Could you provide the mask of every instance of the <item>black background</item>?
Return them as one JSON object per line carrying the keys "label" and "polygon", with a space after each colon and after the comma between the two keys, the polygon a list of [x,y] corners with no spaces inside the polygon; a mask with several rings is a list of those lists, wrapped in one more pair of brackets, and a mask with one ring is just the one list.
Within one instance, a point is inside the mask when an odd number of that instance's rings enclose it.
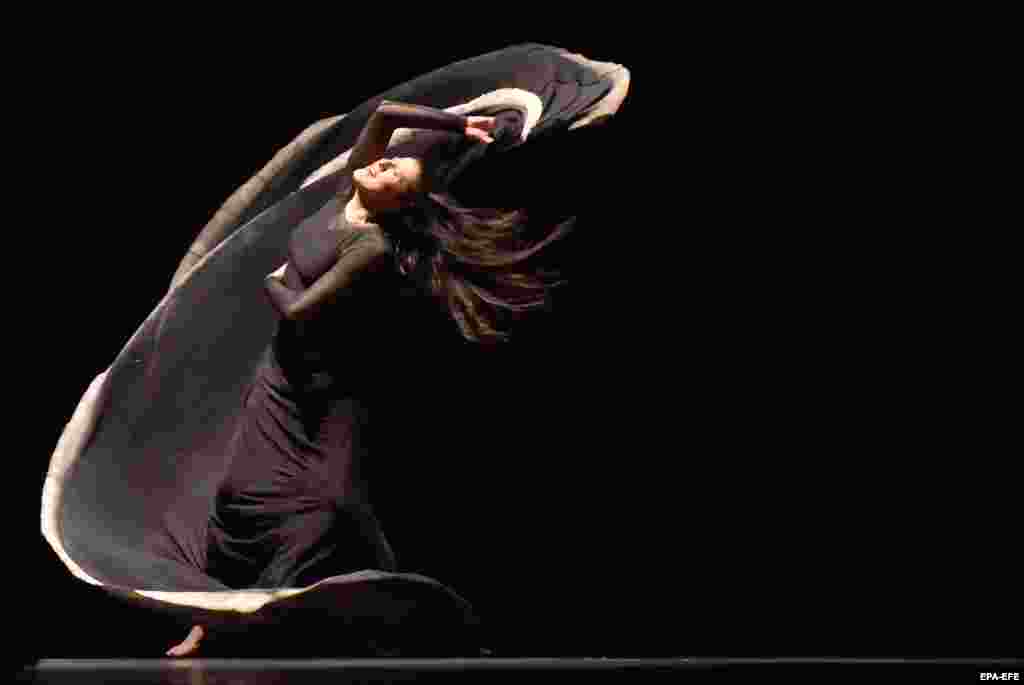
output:
{"label": "black background", "polygon": [[973,347],[976,311],[963,299],[962,274],[973,253],[945,248],[945,235],[901,199],[909,183],[906,108],[929,63],[908,69],[900,35],[886,30],[887,17],[660,16],[633,7],[518,23],[512,6],[464,7],[371,20],[355,11],[317,18],[277,11],[252,23],[192,17],[63,16],[25,59],[13,142],[28,153],[18,164],[11,206],[8,328],[19,407],[9,418],[13,537],[8,560],[22,652],[37,657],[158,655],[185,634],[179,626],[119,607],[72,576],[38,533],[39,497],[52,448],[90,380],[105,369],[163,295],[185,248],[221,203],[305,127],[428,70],[525,40],[556,45],[631,68],[631,94],[608,130],[566,144],[565,169],[538,172],[557,194],[560,182],[585,197],[586,229],[572,258],[576,276],[546,337],[490,357],[468,352],[446,396],[455,409],[405,395],[400,401],[391,460],[410,455],[380,492],[380,515],[404,567],[439,578],[474,601],[491,630],[488,640],[499,654],[586,656],[778,655],[977,655],[1013,652],[1005,617],[1020,613],[1008,566],[1014,527],[998,428],[1005,419],[975,383],[989,371]]}

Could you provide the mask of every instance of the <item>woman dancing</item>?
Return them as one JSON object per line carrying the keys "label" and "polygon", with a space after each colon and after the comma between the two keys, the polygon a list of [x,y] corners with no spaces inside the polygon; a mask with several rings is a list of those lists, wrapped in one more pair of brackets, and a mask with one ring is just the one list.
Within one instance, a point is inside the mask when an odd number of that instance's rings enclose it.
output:
{"label": "woman dancing", "polygon": [[[625,94],[614,79],[558,49],[527,44],[464,61],[401,86],[311,133],[315,153],[292,150],[278,187],[261,176],[239,212],[228,205],[199,235],[173,277],[171,291],[105,376],[97,379],[66,431],[50,466],[55,485],[44,496],[44,532],[73,573],[121,597],[162,609],[172,605],[194,625],[188,637],[166,653],[175,657],[194,653],[211,627],[237,622],[238,612],[265,613],[271,623],[290,609],[327,606],[335,615],[411,616],[411,609],[430,605],[429,615],[470,623],[473,615],[464,599],[430,578],[396,571],[396,560],[373,511],[364,471],[366,410],[363,397],[388,361],[379,359],[389,323],[374,299],[400,281],[412,282],[435,301],[469,342],[489,344],[508,340],[513,323],[547,303],[558,276],[540,267],[533,258],[571,229],[570,221],[529,237],[523,212],[464,207],[448,191],[452,176],[483,150],[517,144],[531,131],[551,130],[612,114]],[[534,94],[539,107],[490,105],[487,114],[459,114],[451,105],[515,90]],[[387,154],[401,131],[429,132],[408,147],[414,154]],[[272,310],[253,305],[255,277],[259,282]],[[123,498],[100,486],[117,481],[133,485]],[[360,126],[355,142],[344,156],[346,126]],[[400,101],[404,98],[434,101],[447,109]]]}
{"label": "woman dancing", "polygon": [[[496,317],[503,308],[515,314],[544,304],[548,282],[520,264],[565,230],[565,226],[531,249],[520,245],[521,221],[518,213],[463,208],[439,193],[424,160],[416,157],[382,158],[396,128],[441,130],[461,133],[483,145],[493,143],[495,117],[457,115],[431,108],[384,101],[370,118],[341,173],[337,202],[341,210],[327,221],[310,221],[293,234],[289,261],[266,278],[266,292],[283,320],[266,364],[245,402],[252,419],[240,424],[238,459],[221,490],[213,526],[208,572],[235,585],[257,587],[291,587],[325,576],[366,567],[394,571],[395,559],[377,527],[354,472],[351,435],[338,413],[352,410],[347,386],[334,380],[329,355],[322,343],[335,317],[344,317],[346,331],[366,330],[350,319],[356,284],[393,265],[403,274],[415,273],[419,262],[426,262],[427,286],[450,311],[466,339],[476,342],[491,342],[507,338]],[[369,549],[355,551],[350,541],[340,550],[329,531],[337,525],[338,512],[345,512],[365,534]],[[197,624],[185,641],[167,652],[178,657],[195,651],[205,631]],[[230,561],[242,562],[241,577]]]}

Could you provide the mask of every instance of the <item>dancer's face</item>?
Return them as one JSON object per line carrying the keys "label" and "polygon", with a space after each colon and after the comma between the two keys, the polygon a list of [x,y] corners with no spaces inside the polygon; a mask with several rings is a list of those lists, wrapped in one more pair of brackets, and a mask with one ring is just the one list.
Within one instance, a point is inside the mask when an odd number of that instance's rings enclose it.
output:
{"label": "dancer's face", "polygon": [[369,208],[385,209],[398,208],[406,193],[418,188],[423,175],[422,162],[415,158],[408,157],[404,158],[385,158],[354,172],[353,180],[359,191],[365,205]]}

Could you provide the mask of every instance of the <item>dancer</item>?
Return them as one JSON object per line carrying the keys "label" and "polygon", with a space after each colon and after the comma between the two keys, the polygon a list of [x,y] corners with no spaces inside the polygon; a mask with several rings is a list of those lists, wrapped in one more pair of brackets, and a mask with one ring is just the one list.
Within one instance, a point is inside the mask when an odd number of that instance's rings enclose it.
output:
{"label": "dancer", "polygon": [[[307,222],[293,234],[289,261],[266,279],[266,291],[283,320],[272,347],[246,399],[247,418],[239,423],[232,468],[219,493],[206,569],[213,576],[242,587],[292,587],[346,571],[370,568],[395,571],[395,560],[362,493],[352,450],[354,421],[347,416],[356,400],[341,368],[337,371],[320,341],[327,327],[344,326],[349,333],[373,339],[374,326],[343,319],[360,314],[350,306],[358,282],[398,262],[396,269],[411,274],[418,259],[430,262],[429,281],[440,300],[449,306],[465,337],[478,343],[503,336],[489,314],[504,306],[516,312],[544,302],[544,283],[528,272],[508,269],[538,249],[517,249],[517,215],[463,208],[427,189],[436,188],[422,158],[381,158],[396,128],[427,129],[459,132],[483,144],[493,143],[494,117],[465,117],[430,108],[384,101],[372,115],[340,176],[336,215],[324,212],[325,221]],[[169,655],[193,654],[206,630],[198,624],[184,642],[168,651]],[[339,516],[346,516],[364,534],[338,541]],[[477,285],[459,269],[464,265],[498,285]],[[417,241],[417,246],[397,253],[394,244]],[[351,343],[340,349],[343,357],[352,353]],[[393,241],[382,226],[392,226]]]}
{"label": "dancer", "polygon": [[[166,654],[195,654],[206,635],[222,626],[273,620],[312,606],[339,617],[428,615],[450,624],[472,625],[470,604],[436,580],[400,571],[374,512],[363,471],[367,417],[363,396],[389,359],[378,359],[387,322],[374,298],[400,281],[411,283],[434,300],[465,340],[486,345],[506,341],[520,317],[544,306],[558,278],[533,260],[571,229],[571,221],[533,236],[522,212],[466,207],[448,193],[451,179],[484,154],[518,145],[527,138],[613,115],[624,95],[629,73],[617,65],[594,63],[555,48],[530,44],[506,49],[452,65],[396,88],[347,114],[313,126],[233,197],[200,234],[174,276],[168,295],[106,373],[95,380],[57,446],[44,495],[44,534],[75,575],[127,600],[174,613],[193,626],[188,638]],[[401,155],[401,134],[414,133]]]}

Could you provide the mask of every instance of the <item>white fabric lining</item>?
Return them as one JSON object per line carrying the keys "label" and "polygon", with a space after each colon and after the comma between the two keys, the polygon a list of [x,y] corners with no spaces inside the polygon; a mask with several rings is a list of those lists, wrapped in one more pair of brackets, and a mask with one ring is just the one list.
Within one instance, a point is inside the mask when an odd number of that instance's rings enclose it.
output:
{"label": "white fabric lining", "polygon": [[573,130],[614,115],[620,107],[628,92],[630,80],[630,72],[625,66],[614,63],[590,60],[581,54],[564,51],[559,51],[562,56],[589,68],[601,78],[610,78],[613,86],[609,93],[588,110],[586,110],[584,115],[569,126],[569,130]]}

